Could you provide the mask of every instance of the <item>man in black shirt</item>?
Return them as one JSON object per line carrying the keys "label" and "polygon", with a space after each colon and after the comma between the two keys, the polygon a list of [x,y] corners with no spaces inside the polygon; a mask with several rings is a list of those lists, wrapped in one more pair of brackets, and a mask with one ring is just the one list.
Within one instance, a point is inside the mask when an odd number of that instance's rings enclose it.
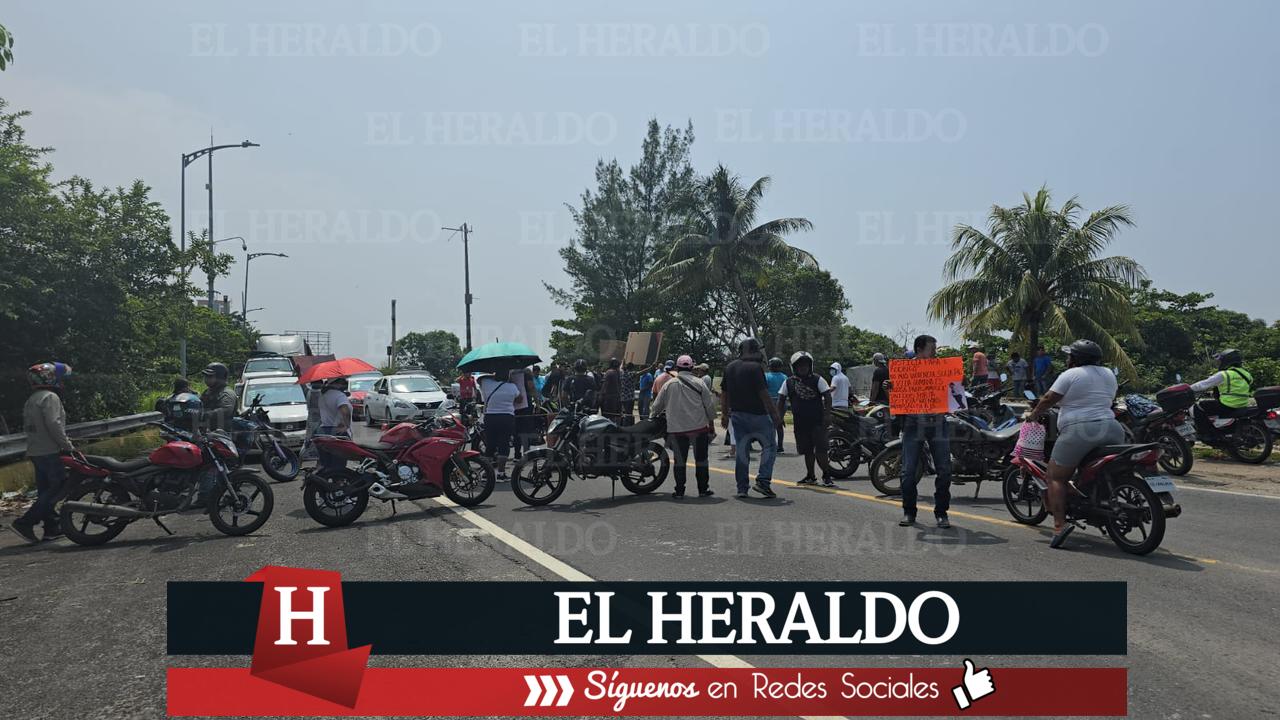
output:
{"label": "man in black shirt", "polygon": [[888,392],[884,386],[885,381],[889,380],[889,372],[885,356],[881,353],[875,353],[872,358],[874,367],[871,385],[871,402],[874,404],[880,404],[887,405],[889,402]]}
{"label": "man in black shirt", "polygon": [[600,405],[602,413],[608,417],[616,423],[620,423],[621,405],[621,382],[620,361],[616,358],[611,358],[608,369],[604,374],[600,391]]}
{"label": "man in black shirt", "polygon": [[579,359],[574,362],[574,375],[562,383],[562,404],[571,404],[582,401],[587,407],[593,407],[596,402],[597,385],[594,378],[587,371],[587,364],[585,360]]}
{"label": "man in black shirt", "polygon": [[764,357],[759,341],[749,337],[739,343],[739,358],[729,363],[724,372],[722,384],[721,423],[727,429],[731,420],[736,444],[735,471],[738,498],[747,498],[750,472],[750,444],[758,441],[762,450],[754,489],[764,497],[777,497],[770,487],[773,467],[776,455],[776,429],[782,425],[782,417],[773,398],[769,396],[764,370]]}

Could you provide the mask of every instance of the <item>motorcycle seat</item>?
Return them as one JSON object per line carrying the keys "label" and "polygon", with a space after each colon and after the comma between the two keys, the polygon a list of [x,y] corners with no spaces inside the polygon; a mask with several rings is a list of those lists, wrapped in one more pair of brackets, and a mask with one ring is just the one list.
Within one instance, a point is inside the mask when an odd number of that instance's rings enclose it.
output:
{"label": "motorcycle seat", "polygon": [[151,464],[149,459],[145,457],[122,461],[111,457],[106,456],[86,455],[85,458],[91,465],[105,469],[112,472],[125,473],[141,469]]}
{"label": "motorcycle seat", "polygon": [[1157,443],[1149,443],[1147,444],[1130,444],[1108,445],[1100,446],[1092,450],[1084,456],[1081,461],[1081,466],[1111,455],[1134,452],[1148,449],[1162,447]]}
{"label": "motorcycle seat", "polygon": [[397,446],[389,443],[377,442],[360,442],[356,444],[363,449],[364,449],[376,452],[384,452],[392,450]]}
{"label": "motorcycle seat", "polygon": [[611,430],[617,432],[621,432],[631,434],[642,434],[655,435],[660,433],[659,423],[651,420],[643,420],[628,426],[619,426]]}
{"label": "motorcycle seat", "polygon": [[979,430],[983,437],[989,440],[997,442],[1005,442],[1015,438],[1019,435],[1021,428],[1021,424],[1014,424],[1008,427],[998,430]]}

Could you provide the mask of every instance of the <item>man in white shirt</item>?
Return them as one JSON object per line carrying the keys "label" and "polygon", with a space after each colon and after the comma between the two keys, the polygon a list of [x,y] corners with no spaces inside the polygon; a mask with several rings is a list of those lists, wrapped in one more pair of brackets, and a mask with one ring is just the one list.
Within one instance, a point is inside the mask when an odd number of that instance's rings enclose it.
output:
{"label": "man in white shirt", "polygon": [[830,366],[831,378],[831,404],[832,408],[848,408],[850,404],[850,382],[846,374],[843,373],[843,369],[841,364],[837,362],[833,362]]}
{"label": "man in white shirt", "polygon": [[[351,427],[352,407],[347,392],[348,383],[346,378],[335,378],[324,385],[319,400],[320,424],[316,434],[351,437]],[[331,470],[344,468],[346,463],[343,459],[321,450],[317,449],[319,467]]]}

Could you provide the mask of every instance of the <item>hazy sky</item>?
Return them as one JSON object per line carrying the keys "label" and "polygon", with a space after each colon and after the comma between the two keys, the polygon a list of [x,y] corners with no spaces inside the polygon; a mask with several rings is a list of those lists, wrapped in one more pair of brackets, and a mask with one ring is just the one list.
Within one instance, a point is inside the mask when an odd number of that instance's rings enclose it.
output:
{"label": "hazy sky", "polygon": [[[475,341],[522,340],[545,352],[552,319],[565,316],[541,286],[565,282],[557,252],[572,232],[564,203],[577,201],[601,156],[634,163],[647,119],[695,127],[694,162],[703,173],[721,161],[746,177],[773,176],[763,214],[807,216],[815,230],[793,237],[844,283],[856,325],[890,333],[905,323],[946,336],[952,333],[925,320],[926,298],[937,288],[952,225],[983,220],[992,203],[1008,205],[1046,182],[1060,201],[1077,194],[1086,208],[1129,203],[1137,223],[1114,248],[1141,261],[1159,286],[1179,291],[1212,290],[1221,305],[1276,320],[1275,225],[1280,117],[1279,2],[740,2],[279,3],[274,2],[6,2],[0,20],[16,35],[16,63],[0,76],[0,93],[16,109],[30,109],[29,140],[54,147],[56,172],[115,186],[143,179],[178,224],[180,154],[216,142],[256,141],[263,147],[215,155],[215,235],[248,237],[250,250],[288,253],[253,261],[249,302],[261,330],[330,329],[337,352],[378,360],[387,341],[390,299],[399,298],[399,331],[463,327],[461,243],[438,227],[470,222]],[[204,162],[187,169],[188,228],[205,225]],[[238,261],[219,287],[239,305],[244,272],[236,242]]]}

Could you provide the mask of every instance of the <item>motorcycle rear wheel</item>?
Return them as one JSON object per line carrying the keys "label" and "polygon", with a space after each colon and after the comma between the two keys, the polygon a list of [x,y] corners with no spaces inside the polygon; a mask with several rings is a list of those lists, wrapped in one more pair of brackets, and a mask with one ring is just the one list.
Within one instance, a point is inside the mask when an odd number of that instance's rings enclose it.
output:
{"label": "motorcycle rear wheel", "polygon": [[544,449],[526,453],[513,467],[510,480],[513,493],[524,503],[531,506],[542,506],[555,501],[565,490],[569,477],[568,467],[559,455],[551,451]]}
{"label": "motorcycle rear wheel", "polygon": [[[1237,428],[1234,437],[1227,438],[1226,451],[1238,461],[1250,464],[1261,464],[1269,458],[1273,447],[1273,438],[1263,422],[1256,420],[1248,420]],[[1255,453],[1254,448],[1259,448]]]}
{"label": "motorcycle rear wheel", "polygon": [[1037,486],[1032,483],[1030,475],[1017,466],[1007,469],[1002,482],[1002,494],[1006,507],[1015,521],[1021,524],[1037,525],[1044,521],[1048,514],[1043,495]]}
{"label": "motorcycle rear wheel", "polygon": [[[1161,544],[1165,531],[1166,520],[1161,500],[1140,475],[1135,475],[1115,480],[1109,501],[1113,517],[1106,522],[1105,529],[1115,545],[1129,554],[1146,555],[1153,551]],[[1136,531],[1140,538],[1129,537]]]}
{"label": "motorcycle rear wheel", "polygon": [[663,484],[669,472],[670,466],[670,460],[664,446],[656,442],[650,442],[643,451],[644,458],[619,477],[625,489],[634,494],[641,495],[651,493]]}
{"label": "motorcycle rear wheel", "polygon": [[[95,546],[104,544],[120,534],[129,523],[130,519],[107,517],[101,515],[70,511],[64,504],[59,513],[60,525],[64,534],[75,543],[84,546]],[[64,499],[66,501],[85,501],[106,504],[128,505],[131,501],[129,494],[119,487],[115,487],[102,479],[86,479],[74,485]]]}
{"label": "motorcycle rear wheel", "polygon": [[493,491],[496,481],[496,474],[493,466],[489,459],[482,456],[473,456],[459,461],[462,468],[452,468],[445,478],[444,493],[453,502],[464,507],[472,507],[485,501]]}
{"label": "motorcycle rear wheel", "polygon": [[[870,468],[870,479],[875,488],[884,495],[891,496],[901,495],[902,461],[901,445],[885,448],[873,459]],[[917,481],[923,476],[925,463],[923,457],[917,467]]]}
{"label": "motorcycle rear wheel", "polygon": [[830,475],[837,479],[846,479],[853,476],[861,465],[861,449],[856,441],[845,432],[832,432],[828,440],[828,462],[830,469]]}
{"label": "motorcycle rear wheel", "polygon": [[295,479],[300,469],[300,463],[297,453],[290,448],[283,445],[279,445],[278,453],[276,446],[267,441],[261,449],[261,466],[268,476],[278,482],[287,482]]}
{"label": "motorcycle rear wheel", "polygon": [[1158,462],[1161,468],[1170,474],[1176,476],[1181,476],[1186,474],[1191,470],[1194,463],[1194,457],[1190,443],[1174,430],[1164,430],[1154,440],[1161,445],[1162,452]]}
{"label": "motorcycle rear wheel", "polygon": [[[226,535],[239,536],[254,532],[266,523],[273,511],[274,497],[270,485],[254,472],[233,472],[228,479],[231,487],[219,480],[209,500],[209,518],[215,528]],[[239,522],[246,517],[252,518],[243,524]]]}
{"label": "motorcycle rear wheel", "polygon": [[[304,507],[308,515],[317,522],[327,527],[342,527],[350,524],[360,517],[367,508],[369,497],[367,490],[361,490],[352,492],[336,491],[327,491],[315,482],[307,482],[304,487],[303,495]],[[326,477],[333,483],[340,482],[345,485],[355,485],[359,479],[356,473],[345,469],[340,471],[332,472]]]}

